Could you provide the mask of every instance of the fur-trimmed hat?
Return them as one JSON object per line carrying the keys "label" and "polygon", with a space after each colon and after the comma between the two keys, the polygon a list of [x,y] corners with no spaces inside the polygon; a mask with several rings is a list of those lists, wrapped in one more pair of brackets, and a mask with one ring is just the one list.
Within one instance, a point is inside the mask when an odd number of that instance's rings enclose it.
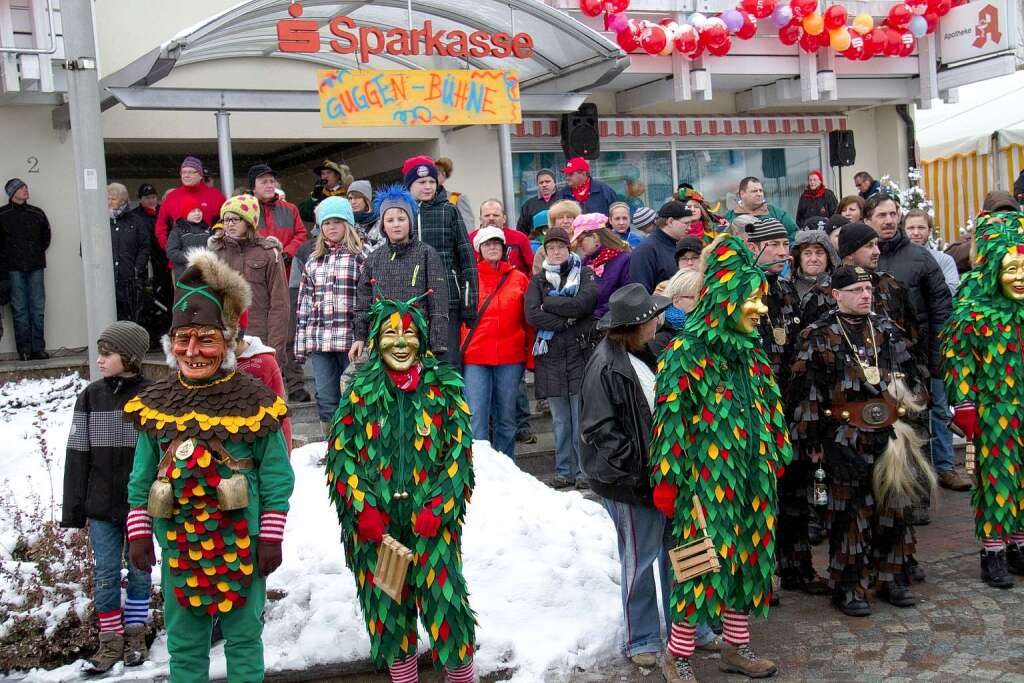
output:
{"label": "fur-trimmed hat", "polygon": [[233,345],[239,332],[239,320],[242,314],[251,304],[252,296],[250,287],[242,275],[233,269],[213,252],[206,249],[197,249],[189,252],[188,266],[176,283],[172,311],[171,329],[191,325],[208,325],[222,330],[229,348]]}

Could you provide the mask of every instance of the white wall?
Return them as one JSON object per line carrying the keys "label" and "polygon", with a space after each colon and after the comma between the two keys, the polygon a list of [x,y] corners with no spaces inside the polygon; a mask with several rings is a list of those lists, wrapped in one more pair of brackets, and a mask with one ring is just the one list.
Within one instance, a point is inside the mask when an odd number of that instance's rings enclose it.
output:
{"label": "white wall", "polygon": [[[4,183],[10,177],[19,177],[29,185],[30,203],[43,209],[47,214],[53,234],[51,245],[47,253],[47,267],[45,273],[46,302],[45,317],[45,335],[48,348],[81,347],[88,343],[82,295],[84,279],[80,253],[79,227],[74,188],[75,178],[71,139],[61,142],[51,127],[50,107],[0,107],[0,130],[5,131],[1,166]],[[11,352],[15,350],[13,325],[8,307],[4,307],[3,316],[4,335],[0,345],[0,352]],[[37,159],[36,172],[30,172],[29,156]],[[109,230],[109,226],[104,224],[96,229]]]}

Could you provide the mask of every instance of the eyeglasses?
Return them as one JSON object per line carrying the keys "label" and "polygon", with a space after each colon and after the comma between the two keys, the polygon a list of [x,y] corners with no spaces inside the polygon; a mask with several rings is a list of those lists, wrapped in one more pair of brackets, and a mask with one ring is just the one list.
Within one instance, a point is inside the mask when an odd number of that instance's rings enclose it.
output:
{"label": "eyeglasses", "polygon": [[699,255],[685,255],[687,256],[682,256],[677,260],[687,263],[691,263],[695,262],[699,260]]}
{"label": "eyeglasses", "polygon": [[242,218],[231,216],[222,218],[222,225],[236,225],[244,222]]}

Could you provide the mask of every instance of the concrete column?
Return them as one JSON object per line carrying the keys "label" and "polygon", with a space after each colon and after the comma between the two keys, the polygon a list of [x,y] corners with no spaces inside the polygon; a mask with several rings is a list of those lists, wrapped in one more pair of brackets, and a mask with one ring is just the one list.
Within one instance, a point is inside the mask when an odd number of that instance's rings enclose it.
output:
{"label": "concrete column", "polygon": [[511,125],[501,123],[498,127],[499,152],[501,167],[501,175],[502,197],[509,224],[514,226],[518,211],[515,202],[511,140]]}
{"label": "concrete column", "polygon": [[[106,200],[106,174],[98,79],[96,67],[97,54],[93,21],[92,0],[64,0],[61,4],[64,46],[68,62],[67,81],[71,135],[76,178],[74,185],[79,221],[84,279],[84,292],[91,379],[98,379],[95,342],[104,328],[116,319],[115,291],[109,218]],[[51,305],[48,310],[52,313],[58,309]]]}
{"label": "concrete column", "polygon": [[219,166],[222,191],[226,197],[232,196],[234,188],[234,173],[229,119],[230,113],[222,110],[215,113],[217,133]]}

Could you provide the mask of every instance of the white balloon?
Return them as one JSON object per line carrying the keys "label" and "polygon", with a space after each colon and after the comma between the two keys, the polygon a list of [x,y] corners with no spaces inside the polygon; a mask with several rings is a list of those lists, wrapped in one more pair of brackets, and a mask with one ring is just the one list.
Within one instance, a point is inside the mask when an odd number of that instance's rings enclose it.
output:
{"label": "white balloon", "polygon": [[703,28],[706,23],[708,22],[708,18],[703,14],[698,12],[691,15],[689,19],[689,23],[696,28],[699,29]]}

